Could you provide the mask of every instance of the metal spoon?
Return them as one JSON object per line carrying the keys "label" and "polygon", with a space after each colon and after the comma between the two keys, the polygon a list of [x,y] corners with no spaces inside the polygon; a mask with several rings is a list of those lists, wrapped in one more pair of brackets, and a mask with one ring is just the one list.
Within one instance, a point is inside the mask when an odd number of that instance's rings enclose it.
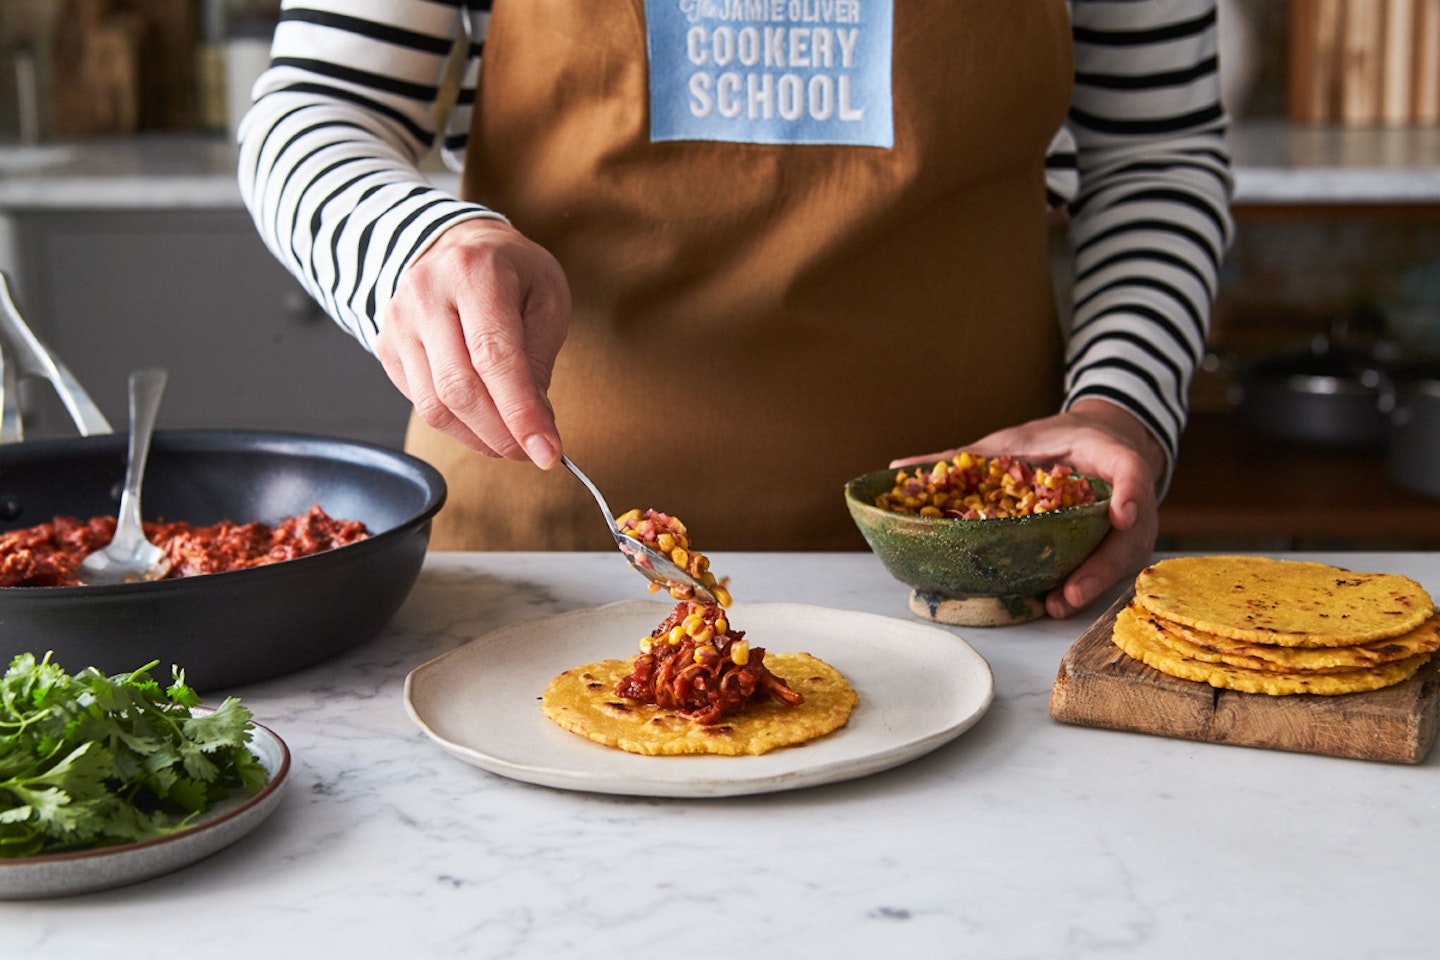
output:
{"label": "metal spoon", "polygon": [[146,539],[141,522],[140,491],[158,409],[167,379],[167,373],[159,368],[133,372],[129,379],[130,430],[127,468],[114,535],[107,546],[91,553],[80,563],[77,574],[84,585],[106,585],[159,579],[167,573],[171,564],[165,552]]}
{"label": "metal spoon", "polygon": [[574,474],[590,492],[604,513],[606,521],[619,549],[631,566],[652,582],[668,589],[673,584],[691,588],[698,599],[714,602],[715,598],[711,590],[662,554],[646,545],[637,539],[620,532],[612,512],[599,490],[581,470],[566,456],[562,454],[561,463]]}

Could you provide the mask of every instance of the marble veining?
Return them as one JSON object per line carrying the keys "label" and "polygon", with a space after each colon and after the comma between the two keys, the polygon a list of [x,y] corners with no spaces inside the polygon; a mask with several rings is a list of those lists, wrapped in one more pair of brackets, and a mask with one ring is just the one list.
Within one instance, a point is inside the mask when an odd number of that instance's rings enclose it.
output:
{"label": "marble veining", "polygon": [[[1089,621],[1042,621],[1011,628],[955,629],[990,662],[998,687],[991,711],[955,742],[897,769],[847,783],[765,796],[697,800],[634,799],[557,790],[514,782],[464,764],[441,751],[408,719],[401,696],[405,677],[416,665],[508,623],[644,596],[644,583],[614,554],[431,554],[409,601],[380,636],[323,665],[233,691],[293,750],[292,786],[275,815],[240,843],[179,872],[124,888],[76,897],[0,904],[0,956],[64,959],[140,953],[140,943],[157,936],[169,952],[208,957],[675,957],[884,956],[1022,958],[1372,956],[1383,928],[1386,958],[1433,956],[1431,909],[1440,786],[1435,759],[1410,767],[1194,743],[1056,724],[1048,718],[1048,694],[1059,659]],[[867,554],[719,554],[713,559],[742,601],[815,603],[908,619],[907,593]],[[1428,554],[1345,555],[1346,566],[1408,573],[1440,593],[1440,561]]]}

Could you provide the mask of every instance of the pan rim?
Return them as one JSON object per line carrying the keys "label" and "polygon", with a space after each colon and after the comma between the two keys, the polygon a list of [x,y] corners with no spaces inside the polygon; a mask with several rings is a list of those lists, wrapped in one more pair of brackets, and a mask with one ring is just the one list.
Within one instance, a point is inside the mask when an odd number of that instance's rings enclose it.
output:
{"label": "pan rim", "polygon": [[[156,430],[152,443],[152,453],[254,453],[339,462],[362,467],[377,467],[423,491],[422,505],[403,520],[360,541],[310,555],[244,569],[138,583],[86,586],[14,586],[0,588],[3,596],[44,602],[116,595],[159,594],[194,589],[196,583],[239,583],[286,575],[298,563],[348,563],[426,529],[447,498],[447,488],[442,475],[432,465],[408,453],[366,441],[293,431],[199,428]],[[90,454],[113,446],[122,457],[128,441],[125,435],[113,434],[35,439],[0,445],[0,467],[19,458]]]}

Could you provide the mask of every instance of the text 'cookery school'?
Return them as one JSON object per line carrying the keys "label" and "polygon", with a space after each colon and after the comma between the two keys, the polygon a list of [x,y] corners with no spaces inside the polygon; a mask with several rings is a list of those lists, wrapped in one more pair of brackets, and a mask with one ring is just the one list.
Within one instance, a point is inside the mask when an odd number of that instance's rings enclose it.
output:
{"label": "text 'cookery school'", "polygon": [[891,5],[889,0],[647,0],[647,18],[652,140],[698,140],[782,144],[841,144],[888,147],[894,144],[891,111]]}

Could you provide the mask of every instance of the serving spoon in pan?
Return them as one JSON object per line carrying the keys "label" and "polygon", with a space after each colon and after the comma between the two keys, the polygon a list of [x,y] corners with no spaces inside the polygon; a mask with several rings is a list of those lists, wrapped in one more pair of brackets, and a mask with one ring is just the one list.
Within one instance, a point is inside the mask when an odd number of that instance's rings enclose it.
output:
{"label": "serving spoon in pan", "polygon": [[561,462],[588,490],[603,511],[610,531],[620,551],[632,567],[652,582],[666,589],[676,584],[693,589],[693,595],[701,600],[715,602],[715,597],[711,589],[703,584],[662,554],[635,538],[621,532],[605,499],[593,483],[567,456],[562,454]]}
{"label": "serving spoon in pan", "polygon": [[129,379],[130,432],[126,474],[119,507],[115,532],[110,543],[86,556],[77,569],[78,579],[85,585],[106,585],[154,580],[165,576],[171,565],[167,554],[145,537],[141,517],[140,493],[151,440],[160,402],[168,377],[165,370],[147,369],[133,372]]}

